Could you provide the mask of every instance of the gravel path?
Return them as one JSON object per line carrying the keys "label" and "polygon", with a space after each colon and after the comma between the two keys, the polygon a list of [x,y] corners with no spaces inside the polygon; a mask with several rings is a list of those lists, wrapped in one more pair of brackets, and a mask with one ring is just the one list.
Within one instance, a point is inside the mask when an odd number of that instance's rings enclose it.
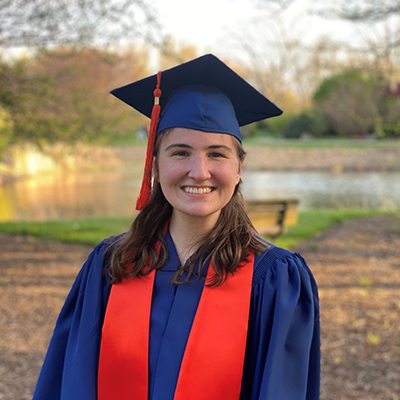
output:
{"label": "gravel path", "polygon": [[[304,243],[297,248],[306,259],[314,273],[320,289],[322,336],[322,377],[321,400],[399,400],[400,384],[400,221],[391,217],[376,217],[372,218],[347,221],[333,227],[316,239]],[[0,234],[0,297],[0,400],[25,400],[31,397],[56,318],[77,272],[91,250],[85,246],[43,242],[33,238]]]}
{"label": "gravel path", "polygon": [[322,380],[321,400],[399,400],[400,390],[400,219],[379,216],[373,218],[347,221],[332,227],[318,238],[298,246],[297,250],[304,256],[311,268],[319,285],[321,312]]}

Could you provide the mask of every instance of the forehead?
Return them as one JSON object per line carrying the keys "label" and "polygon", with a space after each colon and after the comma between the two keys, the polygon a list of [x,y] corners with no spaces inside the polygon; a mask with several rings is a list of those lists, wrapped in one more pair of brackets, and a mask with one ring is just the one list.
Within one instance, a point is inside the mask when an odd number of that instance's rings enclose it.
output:
{"label": "forehead", "polygon": [[184,128],[173,128],[171,131],[167,132],[162,136],[161,141],[161,147],[164,148],[174,143],[179,144],[185,144],[193,146],[199,145],[203,146],[220,145],[227,146],[233,149],[235,148],[234,138],[231,134],[226,134],[207,132],[195,130]]}

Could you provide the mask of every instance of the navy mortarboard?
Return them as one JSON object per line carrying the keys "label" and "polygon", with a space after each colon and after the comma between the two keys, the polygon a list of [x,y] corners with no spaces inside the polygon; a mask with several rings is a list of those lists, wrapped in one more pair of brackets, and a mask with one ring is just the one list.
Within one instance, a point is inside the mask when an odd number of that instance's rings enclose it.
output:
{"label": "navy mortarboard", "polygon": [[136,208],[142,210],[150,198],[151,190],[151,179],[154,142],[156,134],[168,128],[180,127],[208,132],[229,134],[241,141],[240,127],[251,123],[282,114],[280,109],[226,65],[213,55],[209,54],[149,77],[114,90],[111,93],[151,119],[144,177]]}

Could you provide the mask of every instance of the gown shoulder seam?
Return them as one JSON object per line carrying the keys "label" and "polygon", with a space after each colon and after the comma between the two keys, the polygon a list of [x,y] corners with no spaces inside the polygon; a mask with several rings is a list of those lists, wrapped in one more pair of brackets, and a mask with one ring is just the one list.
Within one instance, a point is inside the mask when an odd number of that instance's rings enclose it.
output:
{"label": "gown shoulder seam", "polygon": [[286,259],[290,258],[292,259],[297,258],[296,253],[293,253],[288,250],[273,245],[264,252],[258,256],[254,267],[253,278],[253,286],[258,284],[264,280],[266,276],[269,271],[273,272],[276,265],[277,260],[281,259]]}

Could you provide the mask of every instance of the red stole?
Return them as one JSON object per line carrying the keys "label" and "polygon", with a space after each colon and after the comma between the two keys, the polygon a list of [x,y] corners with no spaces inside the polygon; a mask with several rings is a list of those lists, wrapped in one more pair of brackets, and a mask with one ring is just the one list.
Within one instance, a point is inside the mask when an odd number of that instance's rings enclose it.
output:
{"label": "red stole", "polygon": [[[247,335],[254,259],[252,254],[247,261],[231,275],[221,287],[204,287],[189,337],[180,370],[174,400],[239,400]],[[151,303],[155,271],[143,277],[126,280],[112,286],[104,321],[99,361],[98,382],[98,400],[148,400],[148,352]],[[214,271],[210,264],[207,275],[207,280],[212,278]]]}

